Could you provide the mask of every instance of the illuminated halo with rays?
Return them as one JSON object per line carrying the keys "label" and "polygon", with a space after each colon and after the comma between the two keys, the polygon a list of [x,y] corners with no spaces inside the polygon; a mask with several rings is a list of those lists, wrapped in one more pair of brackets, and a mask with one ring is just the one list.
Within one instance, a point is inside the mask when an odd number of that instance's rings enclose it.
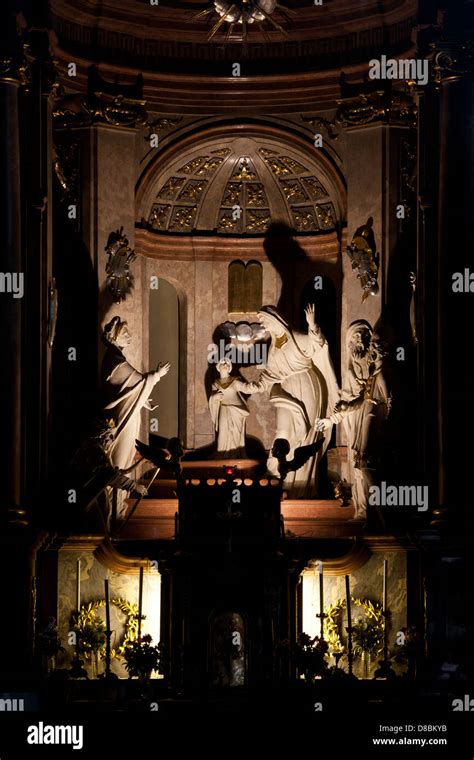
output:
{"label": "illuminated halo with rays", "polygon": [[230,38],[234,31],[240,32],[242,40],[245,44],[248,36],[248,26],[255,23],[266,37],[267,28],[276,30],[288,38],[287,32],[274,16],[279,14],[279,20],[283,22],[290,20],[290,14],[294,15],[294,11],[281,5],[277,0],[212,0],[212,6],[193,16],[191,20],[206,18],[215,15],[219,17],[208,34],[208,42],[227,24],[226,41]]}

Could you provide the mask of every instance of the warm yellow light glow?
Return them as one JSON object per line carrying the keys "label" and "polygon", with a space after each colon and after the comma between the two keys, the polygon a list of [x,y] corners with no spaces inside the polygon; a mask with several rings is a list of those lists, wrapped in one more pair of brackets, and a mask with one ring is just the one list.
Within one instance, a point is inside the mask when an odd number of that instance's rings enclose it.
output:
{"label": "warm yellow light glow", "polygon": [[308,570],[303,572],[302,577],[302,630],[312,637],[316,636],[320,636],[320,620],[316,616],[319,612],[320,599],[319,598],[319,574],[313,571]]}

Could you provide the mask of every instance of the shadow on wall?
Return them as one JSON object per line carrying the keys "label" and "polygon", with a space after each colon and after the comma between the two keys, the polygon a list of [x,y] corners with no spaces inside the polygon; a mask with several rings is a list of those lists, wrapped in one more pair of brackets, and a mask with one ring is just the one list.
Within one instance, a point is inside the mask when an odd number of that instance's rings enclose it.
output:
{"label": "shadow on wall", "polygon": [[55,248],[57,252],[54,263],[54,270],[58,291],[58,316],[52,363],[52,397],[52,460],[57,471],[63,471],[85,436],[89,433],[91,424],[97,415],[99,407],[97,372],[97,344],[98,340],[97,323],[98,288],[90,254],[84,243],[67,229],[63,227],[58,233]]}
{"label": "shadow on wall", "polygon": [[277,308],[279,312],[293,328],[298,328],[300,319],[299,315],[300,303],[298,281],[301,270],[308,268],[309,260],[304,250],[294,238],[294,230],[284,223],[277,222],[270,225],[265,236],[263,247],[270,263],[274,266],[282,281],[282,290],[277,304]]}

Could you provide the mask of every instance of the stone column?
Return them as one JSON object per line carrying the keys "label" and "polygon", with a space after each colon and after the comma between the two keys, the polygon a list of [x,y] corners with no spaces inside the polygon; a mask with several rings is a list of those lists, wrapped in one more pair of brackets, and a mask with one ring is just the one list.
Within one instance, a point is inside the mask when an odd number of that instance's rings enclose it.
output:
{"label": "stone column", "polygon": [[3,217],[0,227],[0,232],[3,236],[2,253],[2,291],[0,295],[0,337],[3,354],[2,369],[0,373],[0,397],[2,401],[2,423],[0,427],[0,434],[2,441],[2,486],[0,499],[1,509],[0,516],[1,522],[21,526],[26,524],[26,514],[22,500],[22,333],[24,299],[11,292],[12,281],[25,278],[22,250],[21,225],[20,150],[19,113],[18,101],[19,89],[22,79],[22,71],[12,58],[5,58],[0,61],[0,119],[4,127],[3,137],[0,150],[0,180],[1,184]]}
{"label": "stone column", "polygon": [[[464,43],[460,35],[436,45],[432,68],[439,87],[439,183],[437,235],[438,245],[438,320],[436,325],[427,325],[427,329],[436,330],[439,343],[437,374],[440,379],[437,399],[439,434],[439,506],[449,506],[465,518],[472,514],[471,497],[464,480],[472,465],[470,438],[474,421],[473,408],[474,372],[470,355],[472,351],[471,342],[472,317],[474,308],[474,268],[473,264],[474,238],[474,53],[471,43]],[[470,10],[470,16],[466,16],[463,35],[474,28],[474,11]],[[463,282],[460,290],[455,284],[456,279]],[[430,266],[427,261],[427,278]]]}

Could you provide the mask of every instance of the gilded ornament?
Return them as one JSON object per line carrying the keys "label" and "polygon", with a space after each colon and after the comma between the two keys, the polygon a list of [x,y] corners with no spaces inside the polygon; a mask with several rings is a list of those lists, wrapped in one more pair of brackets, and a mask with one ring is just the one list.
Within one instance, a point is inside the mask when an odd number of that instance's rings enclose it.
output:
{"label": "gilded ornament", "polygon": [[193,181],[189,182],[180,194],[178,200],[188,200],[199,201],[200,198],[207,184],[206,179],[201,181]]}
{"label": "gilded ornament", "polygon": [[169,230],[174,230],[181,231],[187,229],[192,229],[196,211],[196,207],[179,207],[174,210],[173,218],[169,226]]}
{"label": "gilded ornament", "polygon": [[248,184],[246,186],[247,206],[267,206],[267,200],[263,185],[261,184],[256,185]]}
{"label": "gilded ornament", "polygon": [[159,192],[158,195],[159,198],[165,198],[170,200],[174,199],[179,191],[182,187],[184,183],[184,179],[177,177],[170,177],[165,183]]}
{"label": "gilded ornament", "polygon": [[247,220],[247,225],[246,223],[247,230],[254,232],[266,231],[266,230],[271,222],[271,218],[270,215],[266,214],[264,216],[260,216],[258,212],[254,212],[248,211]]}

